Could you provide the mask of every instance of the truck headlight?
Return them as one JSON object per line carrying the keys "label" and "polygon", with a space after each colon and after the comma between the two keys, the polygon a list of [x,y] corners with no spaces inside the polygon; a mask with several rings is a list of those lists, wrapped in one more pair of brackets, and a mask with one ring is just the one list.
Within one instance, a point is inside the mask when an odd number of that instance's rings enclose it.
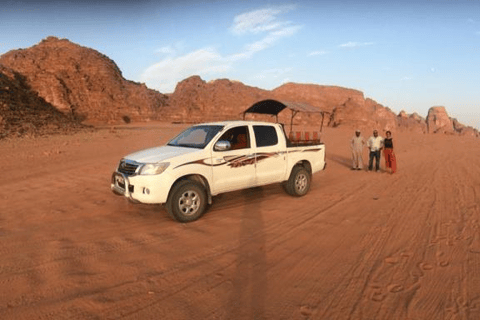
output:
{"label": "truck headlight", "polygon": [[166,170],[170,164],[171,163],[165,162],[164,163],[152,164],[151,163],[143,165],[140,171],[140,174],[143,175],[153,175],[160,174]]}

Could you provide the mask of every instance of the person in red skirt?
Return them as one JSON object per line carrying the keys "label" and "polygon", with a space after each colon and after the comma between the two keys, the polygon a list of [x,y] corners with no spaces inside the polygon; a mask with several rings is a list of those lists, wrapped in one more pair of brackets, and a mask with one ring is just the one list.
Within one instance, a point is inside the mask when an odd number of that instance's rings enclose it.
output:
{"label": "person in red skirt", "polygon": [[392,174],[396,172],[396,159],[393,147],[393,142],[390,131],[386,131],[386,137],[384,140],[384,154],[386,166],[386,170],[388,171]]}

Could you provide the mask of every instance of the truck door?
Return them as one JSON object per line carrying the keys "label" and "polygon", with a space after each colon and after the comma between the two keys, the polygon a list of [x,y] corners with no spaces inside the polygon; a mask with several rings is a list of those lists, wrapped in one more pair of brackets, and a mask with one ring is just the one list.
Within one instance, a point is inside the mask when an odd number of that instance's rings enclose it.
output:
{"label": "truck door", "polygon": [[253,125],[253,129],[255,138],[256,174],[257,185],[263,185],[282,181],[285,179],[286,165],[285,153],[286,149],[286,145],[280,139],[277,131],[275,126],[267,125]]}
{"label": "truck door", "polygon": [[212,151],[213,177],[212,190],[214,194],[230,191],[251,187],[255,185],[255,157],[251,143],[250,132],[248,126],[238,126],[228,130],[215,142],[222,141],[229,141],[231,145],[230,150],[220,151],[215,149],[215,143]]}

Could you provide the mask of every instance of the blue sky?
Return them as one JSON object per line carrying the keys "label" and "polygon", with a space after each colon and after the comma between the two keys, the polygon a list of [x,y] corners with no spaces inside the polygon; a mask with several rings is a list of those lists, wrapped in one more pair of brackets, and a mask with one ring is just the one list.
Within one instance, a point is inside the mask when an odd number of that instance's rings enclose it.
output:
{"label": "blue sky", "polygon": [[173,92],[176,83],[192,75],[199,75],[205,80],[226,78],[265,89],[272,89],[288,82],[334,85],[361,90],[364,94],[396,112],[403,110],[426,115],[430,107],[440,105],[446,107],[449,115],[466,124],[480,129],[480,0],[424,0],[395,2],[374,0],[284,1],[185,0],[155,1],[72,1],[56,0],[30,1],[3,1],[0,7],[0,55],[13,49],[30,47],[50,35],[56,36],[99,51],[113,59],[122,71],[124,78],[140,82],[163,93]]}

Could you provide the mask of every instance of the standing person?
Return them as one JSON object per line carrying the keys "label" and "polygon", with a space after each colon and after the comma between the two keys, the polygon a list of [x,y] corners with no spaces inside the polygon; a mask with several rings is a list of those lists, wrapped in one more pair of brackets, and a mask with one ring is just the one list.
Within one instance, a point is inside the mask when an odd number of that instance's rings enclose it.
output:
{"label": "standing person", "polygon": [[365,141],[361,134],[360,130],[356,130],[354,136],[351,140],[352,158],[352,170],[362,170],[363,166],[363,150],[365,143]]}
{"label": "standing person", "polygon": [[386,131],[386,137],[384,140],[384,152],[385,162],[387,170],[389,169],[392,174],[396,172],[396,159],[393,147],[393,142],[390,131]]}
{"label": "standing person", "polygon": [[375,157],[375,171],[379,171],[380,167],[380,161],[381,151],[383,147],[383,139],[382,137],[378,135],[378,131],[374,129],[373,134],[374,135],[370,137],[367,142],[367,147],[368,147],[370,151],[369,156],[369,168],[368,166],[369,171],[372,171],[373,167],[373,160]]}

